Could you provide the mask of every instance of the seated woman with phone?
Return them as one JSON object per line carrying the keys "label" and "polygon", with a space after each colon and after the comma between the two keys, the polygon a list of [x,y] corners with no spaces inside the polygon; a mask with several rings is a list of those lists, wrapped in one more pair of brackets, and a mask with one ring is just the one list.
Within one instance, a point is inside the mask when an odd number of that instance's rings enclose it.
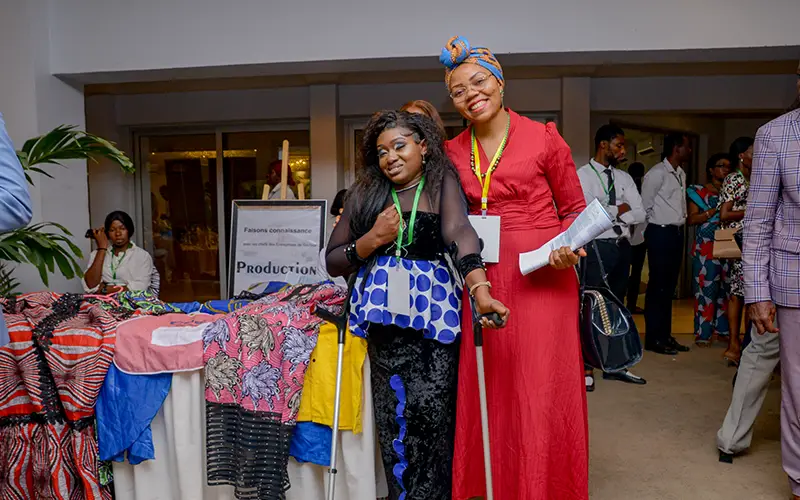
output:
{"label": "seated woman with phone", "polygon": [[83,283],[85,292],[91,294],[99,293],[104,295],[128,291],[150,291],[154,268],[152,258],[148,252],[136,246],[131,240],[134,233],[134,226],[131,217],[123,211],[114,211],[107,216],[103,227],[87,231],[87,237],[95,240],[97,248],[90,256],[89,266],[84,276]]}

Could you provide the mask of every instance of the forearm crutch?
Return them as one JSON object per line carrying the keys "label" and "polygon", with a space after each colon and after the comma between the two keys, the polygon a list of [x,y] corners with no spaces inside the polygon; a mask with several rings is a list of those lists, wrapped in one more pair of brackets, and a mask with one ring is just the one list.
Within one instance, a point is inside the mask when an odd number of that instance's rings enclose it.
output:
{"label": "forearm crutch", "polygon": [[498,313],[493,313],[482,315],[478,312],[473,298],[471,300],[473,326],[474,342],[476,350],[476,358],[478,381],[482,437],[483,443],[484,464],[487,496],[485,500],[493,500],[492,472],[491,467],[490,438],[489,431],[488,410],[483,351],[483,328],[481,322],[482,317],[488,319],[498,326],[503,326],[504,322]]}
{"label": "forearm crutch", "polygon": [[341,388],[342,388],[343,360],[351,297],[356,275],[354,273],[348,282],[347,295],[341,315],[336,315],[324,308],[320,307],[315,308],[314,314],[324,320],[336,326],[338,335],[336,378],[331,450],[330,455],[330,466],[328,472],[329,479],[326,500],[335,500],[335,481],[337,472],[338,442]]}

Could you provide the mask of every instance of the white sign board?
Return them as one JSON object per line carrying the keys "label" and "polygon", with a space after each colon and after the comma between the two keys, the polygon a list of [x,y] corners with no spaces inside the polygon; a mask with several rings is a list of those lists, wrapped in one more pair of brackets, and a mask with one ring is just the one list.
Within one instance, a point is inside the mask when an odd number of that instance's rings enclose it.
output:
{"label": "white sign board", "polygon": [[327,204],[325,200],[280,201],[234,200],[232,212],[229,296],[233,297],[245,291],[256,291],[269,281],[297,282],[315,282],[322,278],[319,255],[324,244]]}

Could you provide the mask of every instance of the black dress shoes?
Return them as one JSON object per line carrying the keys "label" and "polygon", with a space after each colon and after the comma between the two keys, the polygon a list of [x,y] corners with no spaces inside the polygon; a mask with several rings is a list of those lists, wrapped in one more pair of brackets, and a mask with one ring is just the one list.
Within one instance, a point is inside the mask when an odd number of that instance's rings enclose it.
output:
{"label": "black dress shoes", "polygon": [[670,345],[664,343],[658,342],[653,343],[645,346],[645,350],[659,354],[670,355],[677,355],[678,351]]}
{"label": "black dress shoes", "polygon": [[679,343],[674,337],[670,336],[667,342],[667,346],[668,345],[674,349],[679,352],[686,352],[690,351],[690,348]]}
{"label": "black dress shoes", "polygon": [[617,380],[628,383],[639,385],[644,385],[647,383],[645,379],[636,375],[626,369],[625,371],[616,373],[604,373],[602,377],[606,380]]}

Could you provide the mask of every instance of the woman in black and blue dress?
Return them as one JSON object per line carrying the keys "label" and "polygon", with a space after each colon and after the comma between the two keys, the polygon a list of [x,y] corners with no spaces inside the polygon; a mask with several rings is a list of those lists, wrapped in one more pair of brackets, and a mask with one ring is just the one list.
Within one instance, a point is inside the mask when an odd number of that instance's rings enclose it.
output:
{"label": "woman in black and blue dress", "polygon": [[[451,499],[451,475],[455,422],[462,285],[469,289],[481,314],[496,312],[506,320],[509,311],[492,297],[480,254],[480,242],[467,217],[466,203],[457,174],[443,150],[442,140],[434,122],[426,116],[386,110],[374,116],[367,127],[361,149],[364,166],[349,193],[343,215],[328,244],[327,267],[332,277],[358,273],[351,299],[350,327],[353,334],[367,338],[372,371],[373,396],[378,435],[392,498],[436,500]],[[452,270],[444,255],[451,253],[456,270]],[[496,326],[484,319],[484,327]]]}

